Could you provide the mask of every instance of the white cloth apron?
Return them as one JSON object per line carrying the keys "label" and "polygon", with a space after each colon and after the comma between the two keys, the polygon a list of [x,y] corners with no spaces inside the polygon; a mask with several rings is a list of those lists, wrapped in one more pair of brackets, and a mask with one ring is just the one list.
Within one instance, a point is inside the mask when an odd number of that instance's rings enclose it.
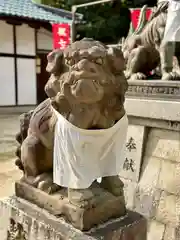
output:
{"label": "white cloth apron", "polygon": [[73,125],[68,121],[64,117],[54,110],[56,113],[58,119],[55,128],[54,144],[53,165],[53,179],[54,183],[63,187],[68,187],[74,189],[81,189],[88,188],[92,183],[95,180],[102,177],[109,176],[118,175],[123,166],[124,161],[125,157],[125,145],[128,126],[128,120],[126,115],[121,119],[112,127],[108,129],[96,130],[87,130],[81,129]]}
{"label": "white cloth apron", "polygon": [[177,32],[179,32],[180,28],[180,1],[177,1],[169,0],[169,5],[168,9],[166,25],[164,35],[163,41],[165,42],[176,41],[180,39],[177,39]]}

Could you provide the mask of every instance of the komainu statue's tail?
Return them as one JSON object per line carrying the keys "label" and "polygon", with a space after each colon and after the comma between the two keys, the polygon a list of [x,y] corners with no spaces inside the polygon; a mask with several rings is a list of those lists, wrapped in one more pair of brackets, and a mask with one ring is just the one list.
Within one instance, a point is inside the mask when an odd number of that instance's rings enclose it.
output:
{"label": "komainu statue's tail", "polygon": [[22,170],[23,172],[24,168],[21,160],[21,146],[26,137],[27,137],[29,125],[31,117],[33,113],[33,110],[30,111],[21,115],[20,118],[20,130],[16,135],[16,140],[19,144],[19,145],[16,150],[16,151],[15,155],[16,153],[17,158],[15,162],[16,166],[18,166],[20,170]]}

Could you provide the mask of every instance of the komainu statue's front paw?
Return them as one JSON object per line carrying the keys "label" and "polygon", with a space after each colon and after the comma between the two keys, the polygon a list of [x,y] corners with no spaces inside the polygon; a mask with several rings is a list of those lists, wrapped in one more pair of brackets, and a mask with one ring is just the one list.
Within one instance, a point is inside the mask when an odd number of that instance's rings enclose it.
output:
{"label": "komainu statue's front paw", "polygon": [[166,72],[162,74],[162,76],[161,80],[168,81],[177,81],[175,80],[179,81],[180,79],[180,73],[174,72]]}
{"label": "komainu statue's front paw", "polygon": [[37,188],[49,194],[52,194],[56,192],[61,189],[61,187],[54,183],[53,182],[53,177],[52,173],[44,173],[42,174],[37,177],[36,176]]}
{"label": "komainu statue's front paw", "polygon": [[108,177],[103,177],[100,186],[109,192],[116,196],[121,196],[125,195],[123,193],[123,189],[124,185],[122,181],[120,180],[118,176],[110,176]]}
{"label": "komainu statue's front paw", "polygon": [[52,173],[43,173],[35,177],[30,176],[26,177],[25,176],[20,180],[24,182],[49,194],[52,194],[56,192],[62,188],[53,182],[53,177]]}
{"label": "komainu statue's front paw", "polygon": [[52,194],[56,192],[61,189],[61,187],[54,183],[50,180],[46,179],[48,180],[45,180],[41,181],[38,185],[38,189],[39,189],[49,194]]}
{"label": "komainu statue's front paw", "polygon": [[145,80],[147,78],[146,75],[140,72],[132,74],[128,80],[133,80],[131,81],[140,80]]}
{"label": "komainu statue's front paw", "polygon": [[95,197],[91,189],[89,188],[85,189],[68,189],[68,198],[70,203],[81,208],[85,208],[92,207],[95,203]]}

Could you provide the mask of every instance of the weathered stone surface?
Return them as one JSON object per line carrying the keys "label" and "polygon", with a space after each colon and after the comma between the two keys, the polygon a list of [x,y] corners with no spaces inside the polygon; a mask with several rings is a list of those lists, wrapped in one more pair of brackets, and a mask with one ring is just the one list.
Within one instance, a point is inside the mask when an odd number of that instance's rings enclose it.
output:
{"label": "weathered stone surface", "polygon": [[[136,211],[140,211],[141,214],[145,214],[145,216],[152,216],[157,206],[158,202],[160,198],[160,193],[161,191],[157,189],[158,180],[160,172],[161,166],[161,160],[157,158],[153,157],[149,157],[145,156],[143,162],[143,164],[141,170],[141,175],[140,180],[138,184],[132,180],[126,179],[121,178],[121,179],[124,183],[124,192],[126,203],[129,209],[136,209]],[[151,207],[153,208],[151,211]]]}
{"label": "weathered stone surface", "polygon": [[148,193],[152,191],[153,189],[157,187],[158,180],[160,172],[161,166],[161,160],[157,158],[153,157],[145,156],[143,160],[143,162],[141,170],[141,175],[140,179],[139,184],[138,184],[143,191]]}
{"label": "weathered stone surface", "polygon": [[159,221],[165,224],[168,224],[173,226],[174,227],[178,227],[180,224],[180,197],[164,192],[163,192],[160,199],[159,204],[157,211],[156,217],[157,221]]}
{"label": "weathered stone surface", "polygon": [[174,163],[170,161],[162,161],[161,171],[159,176],[158,187],[162,189],[168,191],[166,192],[172,193],[176,195],[180,194],[180,180],[179,182],[180,176],[180,164]]}
{"label": "weathered stone surface", "polygon": [[180,82],[178,81],[171,81],[155,80],[151,81],[147,80],[141,81],[143,80],[139,80],[133,81],[129,80],[129,85],[128,90],[126,94],[128,96],[134,96],[139,98],[150,99],[156,98],[164,100],[164,99],[168,100],[167,99],[171,100],[174,99],[179,99],[180,95]]}
{"label": "weathered stone surface", "polygon": [[165,229],[165,225],[154,220],[153,220],[149,223],[148,230],[148,236],[147,240],[163,240],[164,233]]}
{"label": "weathered stone surface", "polygon": [[132,209],[149,218],[151,218],[155,216],[157,208],[158,207],[161,193],[161,190],[157,188],[158,180],[161,168],[161,160],[157,158],[153,157],[149,157],[145,156],[144,159],[143,164],[141,170],[141,175],[140,180],[138,184],[130,180],[124,179],[121,180],[124,182],[124,191],[126,203],[129,209]]}
{"label": "weathered stone surface", "polygon": [[171,239],[175,240],[179,240],[180,238],[180,230],[178,228],[174,228],[171,226],[166,226],[165,232],[164,235],[164,240],[173,240]]}
{"label": "weathered stone surface", "polygon": [[95,225],[106,221],[112,218],[123,216],[127,213],[126,212],[124,201],[124,196],[116,197],[108,192],[97,186],[93,187],[92,191],[96,194],[94,200],[94,205],[88,208],[84,207],[81,208],[70,203],[64,190],[55,193],[50,195],[40,190],[22,182],[16,182],[16,196],[20,197],[29,201],[57,216],[58,215],[62,215],[69,222],[75,227],[81,230],[88,230]]}
{"label": "weathered stone surface", "polygon": [[57,240],[118,240],[146,240],[146,229],[147,231],[146,220],[142,216],[134,212],[128,211],[127,215],[122,218],[116,219],[98,227],[91,230],[91,231],[82,233],[82,232],[74,228],[70,225],[66,223],[60,218],[58,218],[50,214],[46,211],[24,200],[14,197],[0,201],[0,232],[1,240],[7,240],[8,229],[12,237],[14,233],[17,233],[16,229],[10,229],[10,220],[15,222],[21,229],[21,234],[24,234],[26,240],[42,240],[46,239]]}
{"label": "weathered stone surface", "polygon": [[158,178],[160,172],[161,160],[157,158],[151,157],[146,157],[148,156],[144,157],[144,160],[141,171],[141,177],[137,187],[136,186],[136,191],[134,195],[133,194],[134,203],[134,207],[133,209],[138,212],[149,218],[151,218],[155,215],[159,202],[161,191],[162,190],[157,189]]}
{"label": "weathered stone surface", "polygon": [[165,159],[171,161],[179,162],[180,160],[180,138],[180,134],[179,130],[178,132],[166,130],[158,129],[152,129],[149,135],[148,141],[146,149],[146,155],[160,158]]}
{"label": "weathered stone surface", "polygon": [[129,97],[127,98],[126,99],[125,106],[128,116],[132,116],[137,117],[160,120],[174,121],[180,121],[180,113],[179,115],[180,103],[178,98],[178,101],[172,101],[148,99],[138,98]]}
{"label": "weathered stone surface", "polygon": [[121,178],[122,182],[123,180],[124,186],[124,194],[126,205],[127,208],[132,210],[134,207],[134,198],[136,190],[137,184],[138,183],[131,181],[133,180],[129,180]]}
{"label": "weathered stone surface", "polygon": [[180,122],[178,121],[167,120],[159,119],[145,118],[130,116],[128,120],[129,120],[129,124],[138,125],[138,124],[144,126],[148,127],[148,129],[155,128],[168,130],[173,131],[179,131],[180,127]]}
{"label": "weathered stone surface", "polygon": [[145,192],[139,187],[138,186],[134,199],[134,206],[135,204],[134,210],[138,212],[146,217],[150,219],[156,214],[156,211],[158,207],[160,196],[161,192],[157,189],[154,189],[150,192]]}
{"label": "weathered stone surface", "polygon": [[180,222],[180,202],[179,171],[180,173],[179,165],[180,143],[179,132],[166,130],[163,129],[151,128],[147,139],[145,152],[143,157],[139,183],[136,183],[128,179],[122,179],[125,184],[124,188],[126,201],[131,209],[145,216],[149,221],[148,240],[179,240],[180,238],[179,230]]}
{"label": "weathered stone surface", "polygon": [[[133,210],[137,211],[147,217],[149,223],[148,240],[179,240],[180,238],[179,230],[180,222],[180,202],[179,181],[180,145],[180,118],[179,111],[180,101],[171,101],[139,99],[128,98],[126,100],[126,109],[129,116],[129,124],[138,124],[149,128],[148,138],[146,139],[145,146],[145,150],[142,162],[142,164],[139,181],[134,188],[134,182],[127,179],[128,187],[125,186],[125,191],[126,201],[130,202],[129,206],[133,206]],[[153,202],[155,196],[155,206]]]}

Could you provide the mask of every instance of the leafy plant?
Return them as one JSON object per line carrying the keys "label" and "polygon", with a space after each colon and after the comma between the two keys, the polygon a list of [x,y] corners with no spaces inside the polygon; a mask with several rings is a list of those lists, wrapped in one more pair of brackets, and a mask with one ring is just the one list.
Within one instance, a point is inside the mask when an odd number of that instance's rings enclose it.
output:
{"label": "leafy plant", "polygon": [[[84,37],[91,37],[97,40],[99,40],[105,43],[117,43],[120,38],[126,36],[128,32],[130,25],[130,12],[129,7],[134,7],[138,6],[138,7],[148,3],[149,0],[112,0],[112,2],[108,3],[81,8],[78,9],[78,12],[83,14],[84,18],[83,23],[76,26],[77,34],[77,39],[80,39]],[[47,4],[57,8],[65,9],[71,11],[71,6],[89,2],[92,2],[92,0],[41,0],[43,4]],[[152,2],[155,0],[151,0],[151,4]]]}

